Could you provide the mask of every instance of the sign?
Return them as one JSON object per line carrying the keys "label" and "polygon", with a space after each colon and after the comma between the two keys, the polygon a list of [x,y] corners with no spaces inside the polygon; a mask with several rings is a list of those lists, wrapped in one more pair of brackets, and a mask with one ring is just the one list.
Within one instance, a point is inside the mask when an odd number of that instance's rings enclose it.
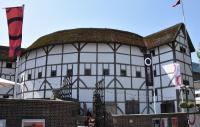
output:
{"label": "sign", "polygon": [[168,64],[163,66],[163,70],[164,70],[166,74],[170,74],[169,73],[173,75],[169,75],[169,79],[170,77],[173,81],[172,82],[176,87],[176,89],[180,89],[182,82],[182,80],[180,68],[180,64],[178,63],[170,63],[172,64]]}
{"label": "sign", "polygon": [[146,84],[148,86],[153,86],[153,78],[152,63],[151,54],[145,54],[144,57],[145,70]]}

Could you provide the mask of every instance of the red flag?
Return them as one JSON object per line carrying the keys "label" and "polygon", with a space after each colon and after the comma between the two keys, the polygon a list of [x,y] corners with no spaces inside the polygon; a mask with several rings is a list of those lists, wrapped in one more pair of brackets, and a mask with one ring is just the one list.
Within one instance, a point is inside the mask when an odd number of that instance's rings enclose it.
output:
{"label": "red flag", "polygon": [[23,8],[23,6],[21,7],[16,7],[6,8],[6,12],[8,25],[9,39],[9,46],[10,44],[9,53],[9,57],[12,58],[16,55],[17,56],[19,56],[21,52],[21,48],[22,34],[23,15],[24,6]]}
{"label": "red flag", "polygon": [[177,0],[176,3],[171,7],[175,7],[181,3],[181,0]]}

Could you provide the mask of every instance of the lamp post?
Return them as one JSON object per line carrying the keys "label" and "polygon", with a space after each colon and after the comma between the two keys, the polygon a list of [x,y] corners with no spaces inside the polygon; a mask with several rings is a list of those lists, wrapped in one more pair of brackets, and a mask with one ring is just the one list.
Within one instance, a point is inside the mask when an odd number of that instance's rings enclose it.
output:
{"label": "lamp post", "polygon": [[187,113],[186,111],[187,115],[188,124],[189,126],[189,113],[188,115],[189,111],[188,105],[189,107],[188,102],[189,88],[190,90],[189,85],[183,85],[182,84],[181,89],[184,95],[185,93],[186,97],[186,102],[187,108],[186,106],[187,110]]}

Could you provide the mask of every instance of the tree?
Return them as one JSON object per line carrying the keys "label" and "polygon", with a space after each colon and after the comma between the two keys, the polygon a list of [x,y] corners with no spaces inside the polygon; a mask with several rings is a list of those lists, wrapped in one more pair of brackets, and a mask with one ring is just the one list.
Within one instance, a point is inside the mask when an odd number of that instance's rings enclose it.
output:
{"label": "tree", "polygon": [[197,56],[199,61],[200,61],[200,47],[197,52]]}

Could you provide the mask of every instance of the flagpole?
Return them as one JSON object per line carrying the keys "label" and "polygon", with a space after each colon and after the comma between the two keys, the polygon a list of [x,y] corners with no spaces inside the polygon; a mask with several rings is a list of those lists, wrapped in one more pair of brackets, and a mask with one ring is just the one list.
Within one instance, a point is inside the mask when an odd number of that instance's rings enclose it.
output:
{"label": "flagpole", "polygon": [[20,57],[18,56],[17,55],[16,66],[15,79],[14,93],[14,99],[16,99],[17,87],[18,74],[19,60]]}
{"label": "flagpole", "polygon": [[182,7],[181,11],[182,9],[183,22],[185,26],[185,31],[184,29],[185,35],[185,39],[187,43],[188,40],[186,28],[186,19],[184,9],[184,5],[183,0],[180,0],[181,4],[181,9]]}

